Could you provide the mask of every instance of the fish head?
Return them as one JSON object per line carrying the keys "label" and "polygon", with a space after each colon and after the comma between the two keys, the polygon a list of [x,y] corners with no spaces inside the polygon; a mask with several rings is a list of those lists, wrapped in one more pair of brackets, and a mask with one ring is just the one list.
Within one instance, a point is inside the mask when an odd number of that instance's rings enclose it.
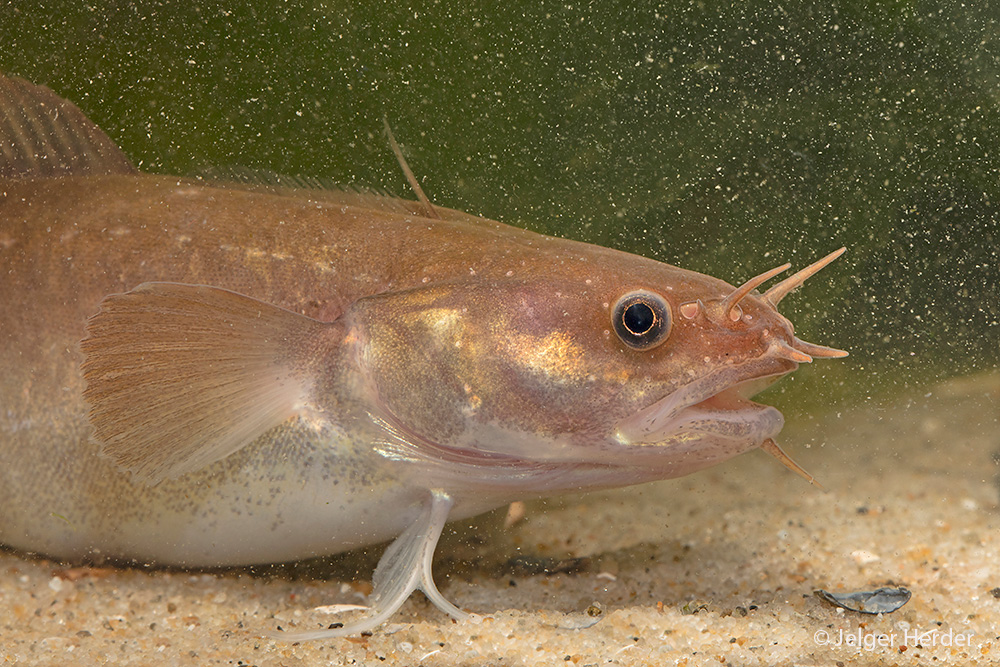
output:
{"label": "fish head", "polygon": [[750,401],[753,395],[813,357],[840,357],[847,353],[798,340],[792,325],[775,307],[782,297],[840,254],[840,250],[760,295],[755,288],[787,267],[780,267],[736,287],[702,274],[638,258],[590,277],[550,275],[519,279],[465,281],[380,295],[358,301],[349,315],[372,416],[390,434],[384,451],[389,457],[511,466],[512,462],[638,471],[643,479],[675,477],[714,464],[771,441],[784,424],[777,409]]}

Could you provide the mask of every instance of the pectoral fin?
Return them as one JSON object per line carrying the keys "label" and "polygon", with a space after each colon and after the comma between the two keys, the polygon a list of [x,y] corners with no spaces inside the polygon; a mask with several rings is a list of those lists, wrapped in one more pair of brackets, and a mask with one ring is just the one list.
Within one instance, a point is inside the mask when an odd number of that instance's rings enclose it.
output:
{"label": "pectoral fin", "polygon": [[89,418],[102,451],[140,480],[152,484],[198,470],[236,451],[296,414],[309,398],[315,351],[335,327],[246,296],[215,287],[167,283],[144,283],[128,293],[106,296],[99,310],[87,323],[88,337],[80,343],[85,359],[82,368],[86,385],[84,397],[90,406]]}
{"label": "pectoral fin", "polygon": [[370,597],[369,613],[338,628],[295,633],[285,632],[273,633],[271,637],[291,641],[302,641],[340,637],[356,634],[370,630],[383,623],[397,611],[415,590],[422,590],[431,602],[442,611],[459,620],[468,618],[469,614],[448,601],[439,591],[434,583],[431,568],[433,554],[453,503],[448,494],[433,490],[431,498],[418,520],[409,526],[388,548],[380,560],[373,576],[374,591]]}

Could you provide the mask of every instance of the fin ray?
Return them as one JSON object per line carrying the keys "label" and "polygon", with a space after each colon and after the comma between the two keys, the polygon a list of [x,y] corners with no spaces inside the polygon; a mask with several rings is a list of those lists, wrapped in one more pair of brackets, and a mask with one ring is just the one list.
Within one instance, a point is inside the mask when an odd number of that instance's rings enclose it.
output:
{"label": "fin ray", "polygon": [[384,127],[392,149],[402,170],[409,184],[417,196],[419,201],[424,208],[426,217],[436,219],[440,218],[433,205],[427,197],[407,162],[400,147],[393,134],[387,117],[383,117]]}

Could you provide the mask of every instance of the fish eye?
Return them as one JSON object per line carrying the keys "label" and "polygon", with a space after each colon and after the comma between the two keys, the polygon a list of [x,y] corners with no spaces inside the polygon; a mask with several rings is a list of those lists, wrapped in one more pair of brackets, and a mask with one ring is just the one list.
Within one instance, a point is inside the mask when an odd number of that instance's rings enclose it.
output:
{"label": "fish eye", "polygon": [[671,326],[670,310],[665,300],[659,295],[644,291],[635,291],[622,296],[615,305],[612,312],[612,323],[617,336],[628,346],[637,350],[649,350],[662,343],[668,337]]}

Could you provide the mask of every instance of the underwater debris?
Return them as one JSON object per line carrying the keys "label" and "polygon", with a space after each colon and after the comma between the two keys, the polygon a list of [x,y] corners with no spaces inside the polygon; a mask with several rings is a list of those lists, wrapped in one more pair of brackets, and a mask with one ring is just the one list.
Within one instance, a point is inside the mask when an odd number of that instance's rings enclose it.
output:
{"label": "underwater debris", "polygon": [[568,614],[553,626],[560,629],[579,630],[589,628],[595,625],[603,619],[605,615],[603,608],[599,602],[595,601],[582,613],[576,613]]}
{"label": "underwater debris", "polygon": [[865,591],[850,593],[836,594],[820,589],[813,591],[816,596],[831,604],[848,610],[866,614],[875,614],[892,613],[906,604],[911,597],[911,592],[904,587],[882,587],[872,591]]}

